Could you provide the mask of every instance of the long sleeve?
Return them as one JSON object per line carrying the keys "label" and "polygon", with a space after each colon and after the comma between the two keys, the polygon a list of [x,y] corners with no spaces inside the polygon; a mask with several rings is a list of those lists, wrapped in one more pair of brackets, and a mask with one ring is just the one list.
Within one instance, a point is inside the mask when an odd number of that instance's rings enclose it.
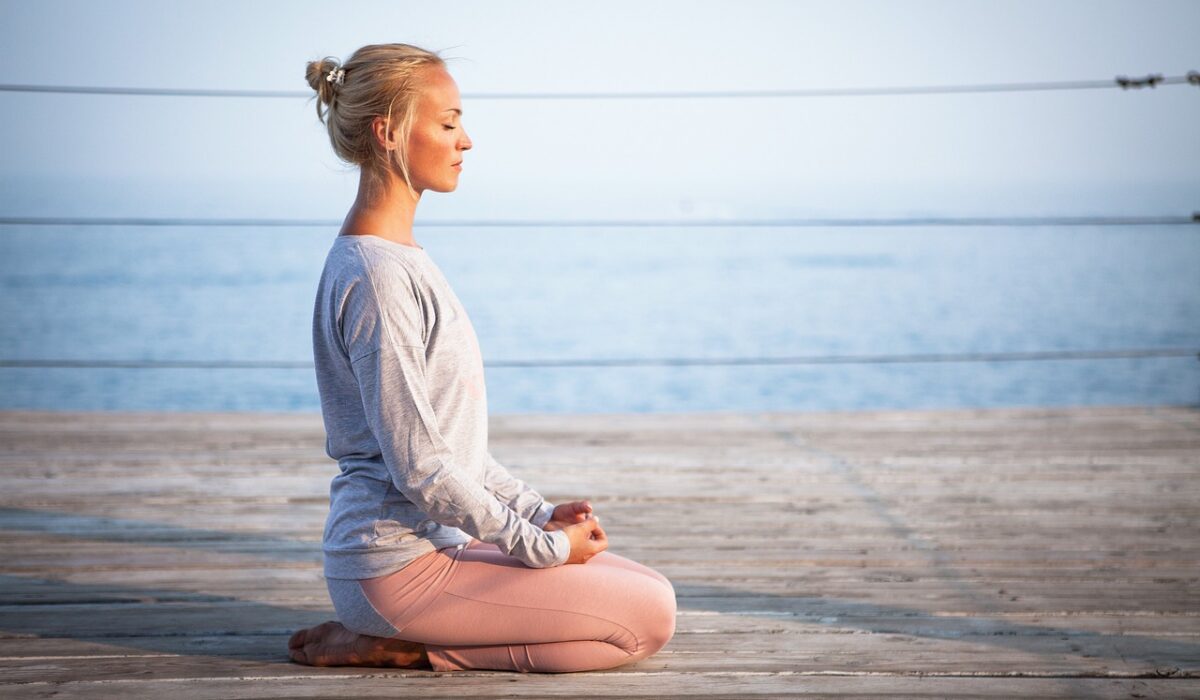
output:
{"label": "long sleeve", "polygon": [[513,476],[502,464],[497,461],[489,451],[485,459],[485,487],[501,501],[520,515],[540,528],[546,524],[552,516],[556,504],[547,502],[538,492],[521,480]]}
{"label": "long sleeve", "polygon": [[344,313],[343,338],[360,391],[366,421],[379,446],[385,464],[396,489],[435,522],[458,529],[482,541],[492,543],[534,569],[563,564],[569,556],[570,544],[565,533],[543,531],[485,488],[484,481],[457,462],[455,451],[441,433],[428,390],[425,338],[427,314],[414,286],[400,275],[372,277],[349,295]]}

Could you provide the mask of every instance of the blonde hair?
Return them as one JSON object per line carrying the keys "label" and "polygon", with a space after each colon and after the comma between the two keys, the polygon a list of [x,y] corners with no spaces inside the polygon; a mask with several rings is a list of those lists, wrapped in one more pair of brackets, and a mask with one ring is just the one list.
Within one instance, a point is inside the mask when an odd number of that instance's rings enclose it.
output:
{"label": "blonde hair", "polygon": [[[424,72],[431,67],[445,68],[445,61],[436,53],[409,44],[394,43],[362,46],[342,65],[333,57],[307,62],[306,81],[316,93],[318,119],[325,124],[335,154],[343,161],[360,167],[369,193],[373,196],[383,191],[388,173],[397,171],[412,192],[406,144],[416,115]],[[384,117],[387,131],[391,134],[393,112],[399,115],[399,146],[394,160],[389,152],[378,143],[371,124],[376,116]]]}

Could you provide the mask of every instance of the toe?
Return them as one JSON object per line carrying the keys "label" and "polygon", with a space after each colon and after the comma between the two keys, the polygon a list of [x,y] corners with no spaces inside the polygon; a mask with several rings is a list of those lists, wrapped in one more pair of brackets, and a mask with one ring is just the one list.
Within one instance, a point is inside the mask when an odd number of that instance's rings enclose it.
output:
{"label": "toe", "polygon": [[303,629],[294,633],[289,639],[288,646],[290,650],[294,650],[300,648],[304,645],[308,631],[307,629]]}

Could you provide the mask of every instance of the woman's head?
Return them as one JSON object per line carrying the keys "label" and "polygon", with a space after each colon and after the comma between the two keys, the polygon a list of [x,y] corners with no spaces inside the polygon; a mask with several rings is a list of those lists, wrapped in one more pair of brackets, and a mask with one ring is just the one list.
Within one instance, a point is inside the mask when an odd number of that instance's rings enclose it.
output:
{"label": "woman's head", "polygon": [[374,196],[383,192],[392,176],[399,177],[415,194],[427,189],[450,192],[456,187],[459,169],[452,166],[462,160],[461,151],[472,147],[461,125],[461,106],[457,86],[447,72],[443,58],[432,52],[406,44],[383,44],[360,47],[343,65],[331,57],[307,63],[306,79],[316,93],[318,118],[325,123],[334,151],[343,161],[360,167],[369,193]]}

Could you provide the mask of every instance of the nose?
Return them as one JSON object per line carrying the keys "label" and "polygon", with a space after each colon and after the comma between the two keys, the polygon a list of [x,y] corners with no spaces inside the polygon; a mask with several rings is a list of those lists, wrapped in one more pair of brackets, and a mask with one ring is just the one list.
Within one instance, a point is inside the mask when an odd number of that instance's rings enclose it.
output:
{"label": "nose", "polygon": [[461,137],[458,144],[459,149],[464,151],[471,149],[473,145],[465,129],[465,128],[460,129]]}

